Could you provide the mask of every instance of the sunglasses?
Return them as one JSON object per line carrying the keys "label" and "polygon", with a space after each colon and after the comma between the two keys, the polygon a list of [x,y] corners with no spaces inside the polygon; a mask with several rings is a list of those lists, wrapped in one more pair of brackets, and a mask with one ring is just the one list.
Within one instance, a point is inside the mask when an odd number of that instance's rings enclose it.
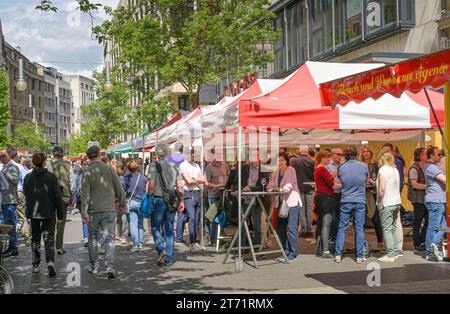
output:
{"label": "sunglasses", "polygon": [[335,155],[339,156],[343,156],[343,154],[341,153],[335,153]]}

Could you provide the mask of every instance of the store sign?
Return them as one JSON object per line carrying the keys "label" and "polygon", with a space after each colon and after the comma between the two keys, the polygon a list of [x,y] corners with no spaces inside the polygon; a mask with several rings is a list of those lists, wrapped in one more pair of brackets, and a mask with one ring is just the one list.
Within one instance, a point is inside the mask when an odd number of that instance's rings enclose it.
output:
{"label": "store sign", "polygon": [[230,97],[235,96],[239,94],[250,87],[256,80],[257,75],[255,74],[257,73],[253,73],[249,75],[248,75],[241,79],[231,83],[231,84],[224,86],[224,96],[228,96]]}
{"label": "store sign", "polygon": [[324,105],[333,107],[339,104],[344,105],[351,101],[359,103],[368,98],[377,99],[387,93],[399,98],[404,91],[408,91],[416,93],[429,86],[437,88],[450,81],[450,50],[446,50],[418,58],[405,61],[391,66],[387,66],[340,79],[321,84],[320,89],[323,97]]}

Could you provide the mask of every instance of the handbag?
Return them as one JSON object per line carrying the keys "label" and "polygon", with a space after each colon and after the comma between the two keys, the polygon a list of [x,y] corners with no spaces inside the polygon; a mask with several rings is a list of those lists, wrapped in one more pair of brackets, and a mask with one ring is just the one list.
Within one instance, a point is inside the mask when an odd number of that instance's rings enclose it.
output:
{"label": "handbag", "polygon": [[288,218],[289,211],[289,207],[286,201],[287,200],[283,200],[279,210],[278,213],[278,217],[281,218]]}
{"label": "handbag", "polygon": [[140,207],[140,211],[144,217],[148,219],[151,215],[153,211],[154,207],[153,203],[154,201],[154,196],[147,193],[146,193],[141,203]]}
{"label": "handbag", "polygon": [[127,202],[127,204],[128,212],[131,208],[131,202],[136,190],[137,186],[139,182],[140,177],[140,173],[139,175],[135,185],[134,189],[130,197]]}
{"label": "handbag", "polygon": [[177,187],[168,188],[164,178],[162,175],[162,168],[160,163],[156,162],[156,169],[160,179],[162,186],[162,191],[163,197],[165,200],[168,206],[168,211],[172,213],[173,212],[177,211],[182,200],[182,196],[181,192],[178,191]]}

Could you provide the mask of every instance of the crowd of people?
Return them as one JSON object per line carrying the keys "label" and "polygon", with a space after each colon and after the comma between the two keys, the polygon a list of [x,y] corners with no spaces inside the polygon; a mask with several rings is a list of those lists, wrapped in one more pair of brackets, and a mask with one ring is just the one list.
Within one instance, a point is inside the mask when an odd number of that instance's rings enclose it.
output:
{"label": "crowd of people", "polygon": [[[105,254],[105,267],[109,279],[117,276],[114,264],[115,242],[130,243],[132,253],[140,252],[145,245],[144,215],[141,209],[145,197],[151,200],[150,230],[158,256],[155,262],[159,266],[171,266],[174,262],[175,245],[186,244],[194,254],[203,251],[201,230],[202,198],[205,198],[205,212],[214,207],[231,222],[237,222],[237,199],[230,192],[239,189],[236,163],[228,164],[220,159],[213,148],[203,170],[197,161],[194,148],[177,143],[171,154],[168,144],[160,143],[155,147],[155,157],[150,161],[141,159],[110,159],[102,154],[97,146],[88,147],[85,158],[72,162],[68,161],[61,147],[54,147],[52,159],[41,153],[35,153],[29,162],[26,158],[18,158],[16,149],[12,146],[0,152],[0,200],[1,208],[0,223],[12,225],[9,246],[2,256],[7,257],[18,255],[17,230],[21,232],[26,244],[31,244],[33,273],[40,272],[40,247],[43,239],[49,276],[55,276],[54,256],[64,254],[64,229],[68,212],[82,215],[83,245],[88,248],[90,272],[95,275],[100,271],[99,254]],[[273,168],[261,161],[260,151],[254,150],[241,169],[241,187],[243,192],[268,190],[281,192],[281,197],[265,196],[263,204],[274,202],[277,209],[277,233],[286,254],[276,259],[281,262],[292,263],[298,259],[298,237],[315,238],[317,256],[342,262],[346,234],[351,223],[355,231],[356,263],[363,263],[367,256],[367,242],[365,238],[365,227],[369,221],[374,226],[378,250],[384,252],[380,262],[394,262],[403,255],[403,242],[401,194],[404,184],[408,189],[408,198],[414,207],[413,242],[416,251],[424,252],[427,260],[436,262],[443,259],[438,250],[444,233],[440,228],[445,227],[446,183],[445,165],[441,151],[438,147],[418,148],[414,151],[414,163],[408,167],[397,148],[387,142],[377,156],[369,145],[364,145],[360,150],[336,148],[318,151],[305,145],[299,146],[298,155],[290,156],[284,151],[279,153],[277,167]],[[262,241],[267,206],[254,202],[249,215],[253,245],[265,245]],[[218,226],[227,224],[214,218],[206,220],[208,245],[214,246],[218,236]],[[242,200],[245,209],[251,200],[245,195]],[[314,213],[318,225],[313,229]],[[186,226],[188,237],[184,237]]]}

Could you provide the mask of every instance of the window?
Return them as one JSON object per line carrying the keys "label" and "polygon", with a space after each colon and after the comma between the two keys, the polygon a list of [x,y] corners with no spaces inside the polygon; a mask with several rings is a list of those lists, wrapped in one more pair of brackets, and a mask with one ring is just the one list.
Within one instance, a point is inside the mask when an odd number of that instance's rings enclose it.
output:
{"label": "window", "polygon": [[287,68],[291,68],[300,64],[307,59],[307,46],[308,48],[307,39],[307,31],[306,18],[304,8],[304,1],[297,1],[289,7],[287,7],[286,12],[287,26],[286,30],[287,50],[287,54],[288,58],[287,63]]}
{"label": "window", "polygon": [[336,24],[335,33],[335,42],[337,47],[362,38],[362,6],[360,0],[335,0],[335,26]]}
{"label": "window", "polygon": [[280,34],[274,44],[274,51],[275,63],[274,67],[275,72],[279,72],[285,70],[285,49],[284,51],[285,43],[284,12],[283,10],[277,13],[277,17],[274,23],[274,30],[280,32]]}
{"label": "window", "polygon": [[179,99],[179,110],[182,111],[189,111],[189,100],[187,95],[181,95],[183,96],[179,96],[178,101]]}

